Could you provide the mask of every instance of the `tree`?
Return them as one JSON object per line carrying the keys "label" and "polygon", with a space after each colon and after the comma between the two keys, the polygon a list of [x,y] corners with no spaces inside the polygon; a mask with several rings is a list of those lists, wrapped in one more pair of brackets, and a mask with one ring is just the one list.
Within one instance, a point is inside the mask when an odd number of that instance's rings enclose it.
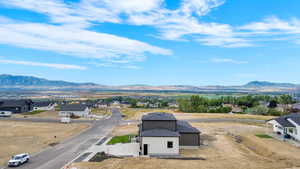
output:
{"label": "tree", "polygon": [[277,101],[275,100],[271,100],[269,103],[268,107],[271,108],[276,108],[277,106]]}
{"label": "tree", "polygon": [[293,96],[287,95],[281,95],[279,98],[279,102],[284,105],[284,112],[286,112],[288,108],[288,104],[293,104],[294,102],[293,98],[291,97]]}

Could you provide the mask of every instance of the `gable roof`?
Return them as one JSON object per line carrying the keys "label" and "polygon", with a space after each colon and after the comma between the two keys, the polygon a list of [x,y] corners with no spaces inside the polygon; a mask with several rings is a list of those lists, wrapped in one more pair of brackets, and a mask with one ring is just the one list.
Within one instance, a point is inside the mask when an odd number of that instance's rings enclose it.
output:
{"label": "gable roof", "polygon": [[176,132],[164,129],[154,129],[150,130],[142,131],[141,134],[142,137],[178,137],[180,136],[178,132]]}
{"label": "gable roof", "polygon": [[41,102],[34,102],[33,105],[35,107],[45,107],[51,105],[49,104],[53,104],[52,103],[48,101],[45,101]]}
{"label": "gable roof", "polygon": [[169,113],[159,112],[153,112],[155,113],[150,113],[146,115],[144,115],[142,116],[142,120],[145,121],[150,120],[150,121],[154,120],[161,121],[176,121],[176,119],[174,115]]}
{"label": "gable roof", "polygon": [[19,100],[0,100],[0,107],[16,107],[23,106],[27,104],[31,104],[33,102],[29,99],[21,99]]}
{"label": "gable roof", "polygon": [[273,120],[277,121],[281,126],[286,127],[296,127],[294,125],[285,118],[281,118],[282,117]]}
{"label": "gable roof", "polygon": [[86,105],[78,104],[69,104],[61,106],[61,111],[83,111],[88,107]]}
{"label": "gable roof", "polygon": [[200,131],[189,124],[188,122],[179,120],[178,122],[177,120],[177,128],[178,132],[183,133],[201,133]]}

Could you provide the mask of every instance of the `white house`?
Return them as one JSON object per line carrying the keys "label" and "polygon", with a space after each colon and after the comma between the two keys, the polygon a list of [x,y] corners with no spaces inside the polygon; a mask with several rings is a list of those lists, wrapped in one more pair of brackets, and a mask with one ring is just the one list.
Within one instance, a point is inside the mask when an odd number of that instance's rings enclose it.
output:
{"label": "white house", "polygon": [[300,114],[296,113],[292,113],[294,114],[285,115],[278,118],[273,119],[268,121],[267,123],[272,125],[273,127],[273,131],[279,134],[286,135],[288,135],[294,139],[300,141]]}
{"label": "white house", "polygon": [[68,105],[63,105],[61,108],[60,113],[59,111],[59,116],[66,117],[66,116],[69,117],[73,115],[82,117],[86,117],[90,114],[90,110],[87,105],[79,104],[66,104]]}
{"label": "white house", "polygon": [[43,101],[45,102],[34,102],[33,104],[33,108],[34,112],[36,110],[47,110],[45,111],[50,110],[54,110],[55,106],[56,105],[52,103],[47,101]]}
{"label": "white house", "polygon": [[150,113],[142,117],[142,122],[139,126],[139,135],[138,140],[140,144],[141,155],[152,156],[175,156],[179,155],[179,150],[185,148],[198,148],[200,145],[200,134],[201,132],[197,129],[193,127],[188,123],[184,121],[177,120],[172,114],[157,112],[155,113]]}

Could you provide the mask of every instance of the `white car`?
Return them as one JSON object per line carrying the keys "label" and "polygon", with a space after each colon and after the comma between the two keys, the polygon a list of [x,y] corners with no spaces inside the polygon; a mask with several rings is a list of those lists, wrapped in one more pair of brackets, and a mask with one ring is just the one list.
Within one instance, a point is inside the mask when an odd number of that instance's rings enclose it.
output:
{"label": "white car", "polygon": [[13,156],[12,157],[8,162],[8,166],[10,167],[14,167],[19,166],[29,161],[29,154],[25,153],[24,154],[20,154]]}

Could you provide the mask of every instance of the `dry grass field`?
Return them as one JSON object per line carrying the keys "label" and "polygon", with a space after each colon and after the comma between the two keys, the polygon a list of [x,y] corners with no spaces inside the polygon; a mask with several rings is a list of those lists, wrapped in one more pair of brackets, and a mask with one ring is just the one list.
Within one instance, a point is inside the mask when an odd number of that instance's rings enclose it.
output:
{"label": "dry grass field", "polygon": [[[236,123],[218,123],[192,123],[193,126],[202,130],[202,139],[204,144],[200,149],[194,150],[181,150],[181,154],[186,157],[201,157],[206,159],[204,160],[178,160],[149,158],[133,158],[113,159],[109,159],[99,163],[84,162],[73,164],[73,169],[107,169],[111,168],[118,169],[170,169],[293,169],[300,168],[300,149],[286,143],[270,138],[269,139],[256,137],[255,134],[264,133],[269,130],[264,125],[260,125]],[[126,134],[126,131],[133,132],[136,130],[136,126],[132,125],[127,126],[122,126],[115,129],[113,134]]]}
{"label": "dry grass field", "polygon": [[53,118],[57,119],[59,118],[58,111],[52,110],[48,111],[46,111],[36,114],[28,114],[24,113],[27,115],[21,114],[14,114],[13,117],[24,117],[24,116],[28,117],[32,117],[47,118]]}
{"label": "dry grass field", "polygon": [[133,108],[122,108],[121,111],[125,116],[126,114],[126,119],[137,120],[141,119],[142,115],[147,113],[156,112],[160,112],[173,113],[177,119],[184,120],[191,119],[210,118],[229,118],[248,119],[267,120],[274,118],[274,116],[266,116],[256,115],[238,114],[234,114],[214,113],[187,113],[179,112],[173,109],[151,109]]}
{"label": "dry grass field", "polygon": [[112,113],[110,108],[93,108],[92,107],[91,114],[96,115],[111,115]]}
{"label": "dry grass field", "polygon": [[174,111],[170,109],[151,109],[135,108],[123,108],[120,110],[122,114],[126,116],[125,119],[136,120],[142,119],[141,118],[141,116],[146,113],[157,112],[161,112],[174,113]]}
{"label": "dry grass field", "polygon": [[39,123],[23,122],[1,121],[0,124],[0,166],[5,164],[9,158],[13,155],[26,152],[32,154],[40,151],[44,148],[48,146],[52,143],[58,143],[77,134],[82,131],[88,128],[90,126],[87,124],[69,124],[47,123]]}

